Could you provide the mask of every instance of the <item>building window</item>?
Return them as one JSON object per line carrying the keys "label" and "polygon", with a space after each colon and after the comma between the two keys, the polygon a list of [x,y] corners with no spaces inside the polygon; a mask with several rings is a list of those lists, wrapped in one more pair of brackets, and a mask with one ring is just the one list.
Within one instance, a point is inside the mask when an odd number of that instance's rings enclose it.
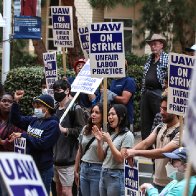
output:
{"label": "building window", "polygon": [[121,19],[109,18],[105,18],[104,21],[107,22],[123,22],[124,24],[124,40],[125,54],[131,53],[132,51],[132,28],[133,24],[132,26],[133,21],[130,19]]}

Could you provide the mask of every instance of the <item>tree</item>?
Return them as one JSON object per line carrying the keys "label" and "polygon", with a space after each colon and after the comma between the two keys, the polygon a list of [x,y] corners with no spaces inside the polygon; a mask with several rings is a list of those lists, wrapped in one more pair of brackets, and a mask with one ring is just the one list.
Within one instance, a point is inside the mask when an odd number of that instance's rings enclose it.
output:
{"label": "tree", "polygon": [[141,17],[137,22],[136,20],[134,24],[138,31],[138,35],[144,34],[147,29],[150,32],[149,37],[154,33],[163,33],[168,39],[171,50],[178,52],[183,52],[184,48],[191,45],[195,43],[196,17],[196,11],[195,0],[149,0],[113,0],[115,1],[109,0],[88,0],[90,4],[93,8],[103,7],[113,7],[119,4],[131,6],[138,3],[142,3],[143,5],[141,11]]}

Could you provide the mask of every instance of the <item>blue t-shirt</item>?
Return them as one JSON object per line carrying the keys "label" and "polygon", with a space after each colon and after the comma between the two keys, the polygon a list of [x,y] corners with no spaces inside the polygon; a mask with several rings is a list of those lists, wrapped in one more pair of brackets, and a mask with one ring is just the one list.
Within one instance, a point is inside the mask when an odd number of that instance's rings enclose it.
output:
{"label": "blue t-shirt", "polygon": [[133,96],[136,90],[136,84],[134,79],[130,77],[122,77],[124,78],[116,79],[112,80],[110,88],[111,91],[115,93],[119,96],[122,96],[122,92],[124,91],[128,91],[128,92],[132,93],[132,96],[126,105],[128,113],[130,124],[133,124]]}

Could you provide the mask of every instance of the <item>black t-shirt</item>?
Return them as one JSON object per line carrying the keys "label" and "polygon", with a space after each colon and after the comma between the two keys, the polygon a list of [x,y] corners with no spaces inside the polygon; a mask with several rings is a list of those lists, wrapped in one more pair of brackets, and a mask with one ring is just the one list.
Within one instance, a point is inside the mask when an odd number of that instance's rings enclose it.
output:
{"label": "black t-shirt", "polygon": [[157,65],[159,61],[158,60],[155,64],[154,61],[154,59],[152,59],[151,64],[145,78],[145,86],[148,90],[148,88],[151,89],[162,89],[162,87],[158,80],[157,75]]}

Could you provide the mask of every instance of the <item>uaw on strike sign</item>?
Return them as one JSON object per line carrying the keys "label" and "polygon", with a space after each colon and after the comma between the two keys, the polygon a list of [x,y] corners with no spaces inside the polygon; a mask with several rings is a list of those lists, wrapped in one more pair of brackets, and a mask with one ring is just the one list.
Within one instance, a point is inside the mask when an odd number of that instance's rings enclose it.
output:
{"label": "uaw on strike sign", "polygon": [[54,46],[57,47],[62,47],[73,48],[74,46],[73,26],[73,14],[72,7],[70,6],[52,6],[51,8],[52,22],[53,30],[53,34]]}
{"label": "uaw on strike sign", "polygon": [[194,64],[194,58],[195,57],[186,55],[174,53],[170,53],[169,56],[169,62],[168,69],[169,67],[169,72],[168,79],[169,77],[168,87],[169,85],[168,91],[167,112],[182,116],[184,116],[186,112],[188,104],[189,94],[192,79],[191,78],[193,68]]}
{"label": "uaw on strike sign", "polygon": [[123,23],[121,22],[117,22],[109,23],[104,22],[106,23],[93,23],[89,25],[89,52],[91,68],[91,75],[98,78],[115,77],[125,77],[125,63],[124,44]]}
{"label": "uaw on strike sign", "polygon": [[[34,161],[30,155],[25,155],[16,153],[6,152],[7,153],[4,152],[0,153],[0,174],[4,182],[10,196],[47,196],[47,194],[44,186]],[[5,192],[4,188],[1,190]]]}

